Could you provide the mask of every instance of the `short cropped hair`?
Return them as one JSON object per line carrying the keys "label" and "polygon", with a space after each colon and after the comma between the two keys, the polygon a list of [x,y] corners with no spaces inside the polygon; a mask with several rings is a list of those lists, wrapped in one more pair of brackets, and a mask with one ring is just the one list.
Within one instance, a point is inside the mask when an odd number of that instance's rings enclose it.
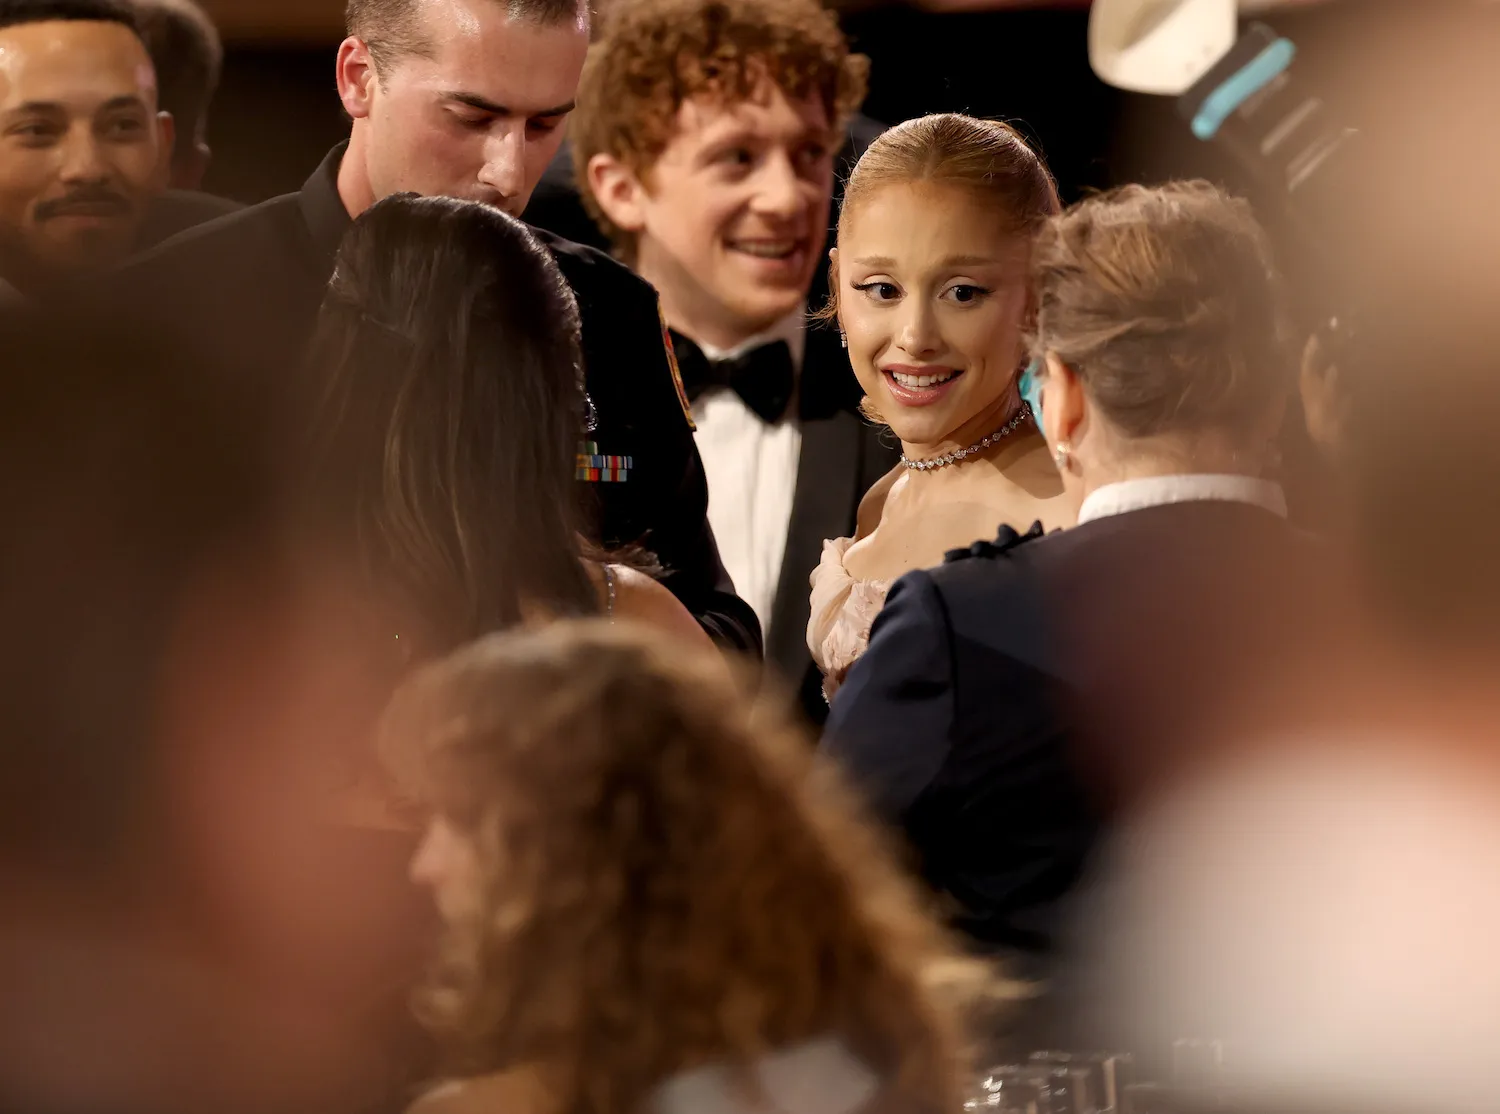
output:
{"label": "short cropped hair", "polygon": [[159,107],[173,115],[181,140],[200,142],[206,134],[209,108],[220,81],[223,61],[223,48],[219,33],[211,18],[192,0],[135,0],[140,32],[157,71]]}
{"label": "short cropped hair", "polygon": [[762,75],[768,75],[790,97],[818,96],[834,128],[841,130],[866,96],[869,59],[852,53],[834,15],[815,0],[615,0],[583,71],[575,110],[569,125],[576,174],[584,204],[605,234],[627,257],[633,250],[633,237],[610,222],[587,187],[587,164],[597,154],[610,154],[644,178],[672,138],[677,112],[684,102],[704,93],[733,103],[749,96]]}
{"label": "short cropped hair", "polygon": [[[422,33],[419,0],[346,0],[346,33],[362,40],[368,47],[377,72],[386,71],[397,58],[410,55],[424,56],[432,49]],[[551,26],[576,18],[580,11],[587,11],[587,0],[494,0],[504,4],[510,18]]]}
{"label": "short cropped hair", "polygon": [[1248,203],[1228,195],[1206,182],[1193,180],[1154,188],[1132,185],[1086,199],[1047,223],[1039,234],[1032,265],[1038,308],[1032,356],[1054,355],[1078,376],[1091,400],[1126,437],[1143,438],[1179,432],[1253,433],[1289,392],[1295,364],[1290,345],[1283,285],[1273,263],[1269,244]]}
{"label": "short cropped hair", "polygon": [[132,8],[118,0],[0,0],[0,28],[37,23],[62,21],[73,22],[111,22],[121,24],[140,34],[139,23]]}

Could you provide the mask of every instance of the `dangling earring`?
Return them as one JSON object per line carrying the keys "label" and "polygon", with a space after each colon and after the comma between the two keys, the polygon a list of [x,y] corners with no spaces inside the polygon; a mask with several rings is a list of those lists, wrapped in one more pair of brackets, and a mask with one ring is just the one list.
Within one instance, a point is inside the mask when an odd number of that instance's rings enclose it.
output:
{"label": "dangling earring", "polygon": [[840,329],[841,347],[847,351],[848,346],[847,335],[843,329]]}
{"label": "dangling earring", "polygon": [[1054,460],[1059,471],[1063,472],[1068,471],[1071,458],[1071,446],[1066,441],[1060,441],[1054,451]]}

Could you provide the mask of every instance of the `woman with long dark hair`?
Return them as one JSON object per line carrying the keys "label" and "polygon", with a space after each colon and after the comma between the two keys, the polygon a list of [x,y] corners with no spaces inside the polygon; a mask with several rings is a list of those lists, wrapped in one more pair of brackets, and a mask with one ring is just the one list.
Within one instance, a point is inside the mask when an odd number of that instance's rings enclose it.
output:
{"label": "woman with long dark hair", "polygon": [[638,570],[612,562],[586,542],[574,471],[590,408],[584,389],[577,306],[551,256],[519,222],[488,206],[448,199],[398,195],[379,202],[356,221],[340,249],[309,353],[316,405],[306,497],[320,539],[338,559],[353,560],[365,588],[400,615],[405,654],[437,655],[482,634],[547,617],[598,613],[649,622],[707,646],[706,635],[668,592]]}

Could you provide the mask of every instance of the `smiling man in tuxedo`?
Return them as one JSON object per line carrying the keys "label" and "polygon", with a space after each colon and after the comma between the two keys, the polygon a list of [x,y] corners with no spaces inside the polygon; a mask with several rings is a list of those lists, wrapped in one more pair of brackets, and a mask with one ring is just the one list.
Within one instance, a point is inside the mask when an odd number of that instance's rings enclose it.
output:
{"label": "smiling man in tuxedo", "polygon": [[825,538],[851,533],[860,496],[895,460],[854,412],[860,395],[835,330],[807,327],[809,289],[823,264],[834,184],[834,163],[846,123],[864,96],[868,60],[851,54],[835,19],[814,0],[617,0],[586,66],[571,127],[575,174],[586,204],[622,259],[657,288],[689,397],[710,492],[709,515],[727,570],[766,631],[767,658],[790,682],[802,685],[806,709],[817,719],[824,711],[805,644],[811,576]]}

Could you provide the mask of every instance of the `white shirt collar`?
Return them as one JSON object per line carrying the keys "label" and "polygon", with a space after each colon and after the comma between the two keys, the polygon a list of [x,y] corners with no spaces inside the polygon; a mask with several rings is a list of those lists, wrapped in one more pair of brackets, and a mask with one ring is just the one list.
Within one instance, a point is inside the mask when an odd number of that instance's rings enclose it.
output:
{"label": "white shirt collar", "polygon": [[720,349],[708,344],[699,343],[699,347],[708,359],[715,361],[735,358],[763,345],[779,340],[785,341],[789,347],[794,368],[800,373],[806,346],[806,309],[800,308],[766,330],[729,349]]}
{"label": "white shirt collar", "polygon": [[1278,483],[1249,476],[1222,474],[1197,474],[1139,478],[1106,485],[1095,490],[1082,502],[1077,520],[1079,525],[1098,519],[1156,506],[1197,501],[1218,501],[1242,503],[1257,506],[1281,517],[1287,517],[1287,508],[1283,490]]}
{"label": "white shirt collar", "polygon": [[650,1108],[654,1114],[851,1114],[869,1105],[881,1090],[881,1080],[837,1038],[825,1038],[766,1056],[751,1067],[762,1094],[760,1101],[745,1091],[742,1080],[720,1065],[700,1068],[672,1078],[655,1092]]}

